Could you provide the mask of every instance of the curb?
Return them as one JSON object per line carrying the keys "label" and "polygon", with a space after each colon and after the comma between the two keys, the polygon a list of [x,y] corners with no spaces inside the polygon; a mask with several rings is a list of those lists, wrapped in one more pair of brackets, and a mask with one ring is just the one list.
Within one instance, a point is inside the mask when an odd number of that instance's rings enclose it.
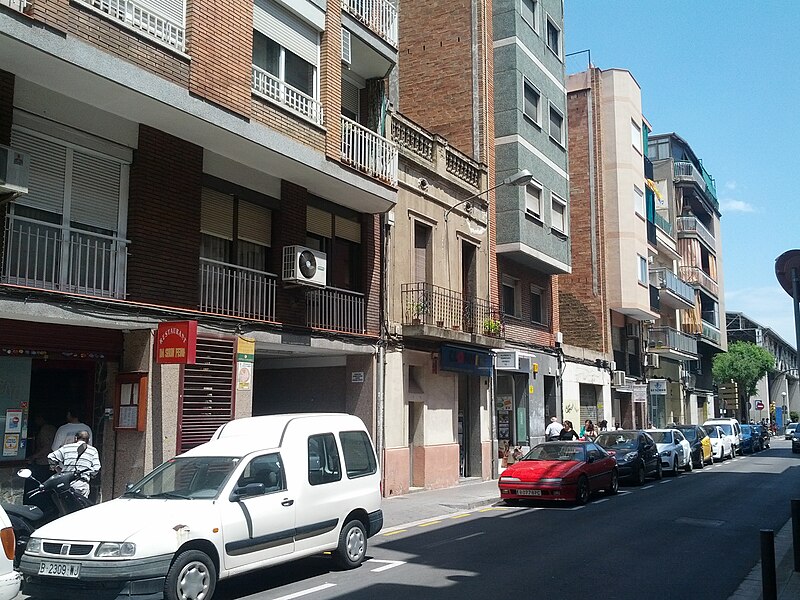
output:
{"label": "curb", "polygon": [[444,513],[426,518],[385,528],[382,529],[378,535],[393,532],[399,530],[415,527],[421,524],[446,518],[450,518],[455,515],[467,513],[465,512],[494,504],[500,500],[496,498],[492,498],[486,500],[469,502],[456,505],[440,504],[443,509],[454,509],[450,512]]}

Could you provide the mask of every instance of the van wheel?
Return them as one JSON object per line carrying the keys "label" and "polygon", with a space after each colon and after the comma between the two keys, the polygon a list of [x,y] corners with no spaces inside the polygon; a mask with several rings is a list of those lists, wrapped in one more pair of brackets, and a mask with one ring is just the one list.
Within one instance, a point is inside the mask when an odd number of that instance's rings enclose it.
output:
{"label": "van wheel", "polygon": [[352,569],[358,567],[365,559],[367,547],[367,537],[365,527],[361,521],[355,519],[346,523],[340,533],[339,542],[335,556],[338,564],[344,569]]}
{"label": "van wheel", "polygon": [[217,577],[216,569],[213,562],[208,555],[201,551],[195,550],[189,550],[179,554],[169,569],[165,583],[164,596],[165,600],[210,600],[214,593]]}

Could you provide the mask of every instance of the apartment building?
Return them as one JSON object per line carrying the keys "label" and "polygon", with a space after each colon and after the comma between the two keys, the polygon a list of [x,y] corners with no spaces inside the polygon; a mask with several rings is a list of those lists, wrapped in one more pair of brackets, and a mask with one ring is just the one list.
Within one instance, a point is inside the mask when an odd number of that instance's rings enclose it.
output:
{"label": "apartment building", "polygon": [[[69,406],[92,428],[103,459],[102,495],[110,498],[157,463],[208,439],[216,427],[234,417],[287,411],[330,410],[358,414],[376,434],[376,350],[381,321],[381,216],[394,206],[397,196],[397,148],[389,138],[387,76],[398,63],[397,11],[391,4],[310,0],[260,0],[220,4],[212,1],[112,3],[92,0],[0,2],[0,143],[27,166],[27,192],[4,204],[0,270],[0,403],[21,425],[8,440],[0,464],[0,493],[8,497],[18,492],[9,475],[33,442],[35,415],[60,425]],[[163,347],[169,334],[181,337],[184,347]],[[176,324],[156,338],[158,326]]]}

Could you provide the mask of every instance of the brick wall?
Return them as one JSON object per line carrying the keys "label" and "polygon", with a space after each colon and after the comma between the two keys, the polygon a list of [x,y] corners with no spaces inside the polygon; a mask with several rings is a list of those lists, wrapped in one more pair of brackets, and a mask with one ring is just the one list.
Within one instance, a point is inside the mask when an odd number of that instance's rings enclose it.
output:
{"label": "brick wall", "polygon": [[[304,188],[286,180],[282,180],[281,188],[280,211],[273,211],[271,266],[271,271],[280,275],[282,274],[282,251],[284,246],[299,244],[304,246],[306,239],[306,208],[308,200],[308,191]],[[306,286],[286,286],[280,281],[276,296],[276,317],[279,322],[302,327],[306,325],[305,313],[306,309],[305,300]]]}
{"label": "brick wall", "polygon": [[142,124],[139,130],[139,142],[130,171],[128,226],[129,249],[127,286],[128,298],[135,301],[196,309],[198,304],[198,279],[200,236],[200,203],[203,153],[202,148]]}
{"label": "brick wall", "polygon": [[[519,285],[521,306],[519,318],[504,315],[506,341],[511,343],[539,345],[553,347],[555,342],[553,332],[557,330],[560,320],[558,300],[558,283],[556,278],[533,270],[514,262],[499,258],[499,277],[506,275],[517,280]],[[548,325],[535,324],[531,320],[531,298],[530,294],[531,284],[543,289],[549,303],[547,308],[550,317]]]}
{"label": "brick wall", "polygon": [[[570,191],[572,270],[572,274],[559,276],[561,316],[561,329],[566,344],[588,348],[601,352],[611,352],[609,312],[605,292],[605,240],[602,179],[601,124],[599,107],[600,87],[599,73],[593,69],[592,78],[594,93],[582,90],[568,94],[568,128]],[[593,103],[594,146],[592,151],[595,177],[594,183],[596,244],[592,245],[590,222],[590,193],[589,102]]]}
{"label": "brick wall", "polygon": [[248,116],[251,107],[252,50],[253,28],[252,22],[253,8],[252,0],[187,0],[187,53],[192,57],[189,86],[191,92],[242,115]]}
{"label": "brick wall", "polygon": [[265,101],[254,97],[251,104],[251,114],[253,119],[271,128],[295,139],[321,152],[325,152],[325,133],[304,120]]}
{"label": "brick wall", "polygon": [[320,97],[325,115],[326,139],[325,153],[329,158],[339,162],[341,158],[341,11],[341,0],[327,0],[326,27],[321,39],[320,60]]}
{"label": "brick wall", "polygon": [[364,214],[362,224],[362,271],[363,291],[365,295],[365,313],[366,329],[368,334],[379,335],[380,331],[381,266],[380,258],[381,254],[381,215]]}

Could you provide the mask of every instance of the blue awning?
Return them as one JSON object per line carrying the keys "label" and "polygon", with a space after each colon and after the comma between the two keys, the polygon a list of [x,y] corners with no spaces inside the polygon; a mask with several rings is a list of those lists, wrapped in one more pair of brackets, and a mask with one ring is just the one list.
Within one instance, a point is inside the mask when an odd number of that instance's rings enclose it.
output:
{"label": "blue awning", "polygon": [[489,352],[463,347],[444,344],[441,347],[440,369],[447,371],[459,372],[482,376],[492,376],[493,355]]}

